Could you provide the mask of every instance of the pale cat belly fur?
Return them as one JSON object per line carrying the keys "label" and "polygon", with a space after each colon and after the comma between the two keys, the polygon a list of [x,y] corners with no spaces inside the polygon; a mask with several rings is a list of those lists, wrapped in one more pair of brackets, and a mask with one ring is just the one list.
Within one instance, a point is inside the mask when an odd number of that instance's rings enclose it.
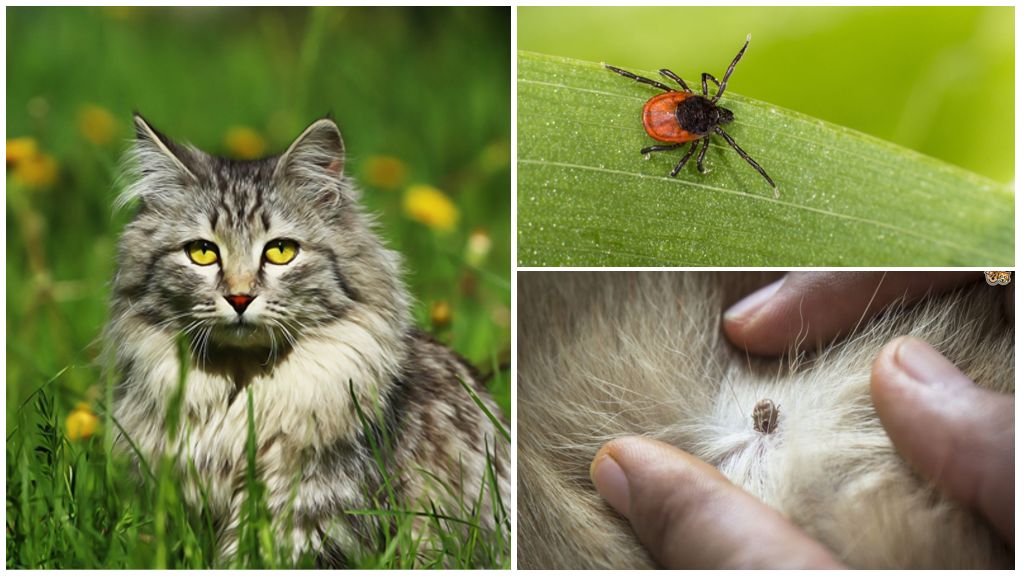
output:
{"label": "pale cat belly fur", "polygon": [[[886,342],[905,333],[927,340],[982,387],[1013,394],[1014,331],[1002,314],[1002,291],[982,285],[954,294],[933,297],[908,309],[890,311],[819,355],[781,361],[751,358],[727,344],[719,329],[724,306],[767,282],[741,273],[520,273],[518,281],[518,559],[520,568],[638,568],[655,566],[626,523],[599,498],[588,476],[590,461],[602,443],[622,435],[639,434],[663,440],[699,456],[829,547],[844,563],[861,568],[968,568],[1012,566],[1012,553],[978,516],[942,496],[918,478],[895,452],[874,411],[869,394],[871,363]],[[764,398],[779,406],[774,430],[764,416]],[[755,430],[754,413],[762,414],[761,431]]]}

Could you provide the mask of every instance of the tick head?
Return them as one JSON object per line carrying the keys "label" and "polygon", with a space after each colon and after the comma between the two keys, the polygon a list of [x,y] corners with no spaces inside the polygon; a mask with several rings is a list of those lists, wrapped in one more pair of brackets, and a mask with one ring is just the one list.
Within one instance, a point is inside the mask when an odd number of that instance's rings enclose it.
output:
{"label": "tick head", "polygon": [[734,120],[733,113],[731,110],[721,107],[717,107],[718,115],[718,124],[729,124]]}

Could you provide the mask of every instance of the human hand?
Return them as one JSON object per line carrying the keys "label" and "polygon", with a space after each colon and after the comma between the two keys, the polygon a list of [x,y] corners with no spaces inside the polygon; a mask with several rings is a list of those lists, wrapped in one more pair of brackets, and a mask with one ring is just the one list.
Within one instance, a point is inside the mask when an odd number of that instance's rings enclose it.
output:
{"label": "human hand", "polygon": [[[800,338],[800,349],[812,348],[846,334],[893,302],[904,297],[907,304],[931,293],[941,293],[965,284],[982,280],[982,273],[976,272],[791,272],[781,279],[752,293],[726,311],[723,321],[723,330],[728,339],[741,348],[755,354],[766,355],[781,355]],[[1005,290],[1007,311],[1012,318],[1013,289]]]}
{"label": "human hand", "polygon": [[[832,553],[776,512],[724,478],[716,469],[687,453],[654,440],[632,437],[609,442],[595,455],[590,474],[600,494],[630,522],[639,539],[658,563],[667,568],[837,568],[842,566]],[[928,481],[983,515],[1007,542],[1014,542],[1013,398],[979,388],[935,350],[920,340],[904,337],[889,343],[878,356],[872,369],[871,394],[882,423],[899,453]],[[847,302],[870,281],[872,294],[880,276],[864,276],[855,282],[832,278],[832,285],[845,295],[810,303],[813,309],[837,308],[828,321],[813,328],[821,341],[848,330],[835,321],[858,309],[854,326],[865,309],[878,311],[863,300],[851,307]],[[948,289],[957,285],[952,278],[933,277],[929,282],[900,283],[896,293],[883,282],[875,298],[919,297],[930,289]],[[764,304],[769,314],[782,314],[766,306],[799,306],[800,298],[775,289],[788,301]],[[779,339],[758,351],[783,351],[772,347],[783,341]],[[796,282],[823,282],[825,274]],[[1007,298],[1007,309],[1012,312],[1012,292]]]}
{"label": "human hand", "polygon": [[[1013,541],[1013,398],[978,388],[938,352],[920,340],[902,337],[885,346],[873,366],[871,393],[881,420],[898,450],[926,478],[938,480],[952,496],[979,509],[1006,539]],[[803,349],[854,331],[857,325],[901,297],[909,304],[930,292],[944,292],[970,282],[982,281],[980,272],[793,272],[741,300],[725,313],[723,323],[724,333],[735,344],[757,354],[782,354],[804,331]],[[1012,319],[1014,307],[1014,290],[1005,290],[1005,310]],[[942,382],[943,393],[935,391],[934,382]],[[908,385],[920,381],[919,388]]]}
{"label": "human hand", "polygon": [[887,344],[872,366],[871,396],[882,424],[897,450],[924,479],[935,484],[947,494],[979,512],[1006,542],[1012,544],[1014,540],[1014,397],[980,388],[937,351],[923,341],[912,337],[900,337]]}
{"label": "human hand", "polygon": [[617,511],[629,520],[639,540],[660,566],[671,569],[788,569],[809,568],[822,569],[842,567],[832,553],[777,512],[730,482],[714,468],[696,457],[665,443],[640,437],[625,437],[608,442],[598,452],[591,465],[591,478],[599,493]]}

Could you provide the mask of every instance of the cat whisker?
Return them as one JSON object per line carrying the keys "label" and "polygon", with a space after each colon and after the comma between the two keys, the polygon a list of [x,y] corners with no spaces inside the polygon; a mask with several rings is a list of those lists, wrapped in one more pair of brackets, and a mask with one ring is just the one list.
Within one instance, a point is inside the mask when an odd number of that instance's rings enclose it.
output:
{"label": "cat whisker", "polygon": [[312,327],[298,319],[294,318],[286,319],[293,324],[297,331],[306,332],[310,331],[313,328],[317,328],[322,327],[325,323],[318,320],[314,320]]}
{"label": "cat whisker", "polygon": [[187,317],[194,316],[194,311],[187,311],[177,314],[173,315],[163,320],[155,325],[159,328],[164,328],[183,318]]}
{"label": "cat whisker", "polygon": [[[193,361],[201,361],[203,356],[202,352],[203,340],[210,330],[205,319],[198,319],[189,323],[181,333],[189,339],[188,345],[190,356]],[[201,363],[201,368],[204,367]]]}
{"label": "cat whisker", "polygon": [[201,342],[200,347],[200,361],[201,369],[205,369],[205,363],[209,346],[210,336],[214,326],[206,325],[200,337]]}
{"label": "cat whisker", "polygon": [[197,320],[190,324],[188,328],[183,332],[189,339],[189,352],[192,359],[194,360],[198,359],[200,350],[200,342],[204,327],[203,321]]}
{"label": "cat whisker", "polygon": [[183,336],[189,339],[189,345],[190,353],[194,353],[195,340],[196,340],[195,336],[202,327],[204,322],[201,320],[194,320],[187,325],[181,332]]}
{"label": "cat whisker", "polygon": [[292,327],[288,318],[274,314],[266,317],[266,321],[274,324],[275,327],[279,329],[290,345],[295,345],[296,341],[291,332]]}
{"label": "cat whisker", "polygon": [[264,325],[265,328],[270,338],[271,342],[270,352],[264,365],[269,365],[277,361],[278,353],[278,345],[276,335],[274,329],[268,325]]}
{"label": "cat whisker", "polygon": [[270,347],[267,356],[262,363],[263,367],[271,364],[275,357],[276,339],[271,328],[264,324],[263,327],[267,334],[270,340]]}
{"label": "cat whisker", "polygon": [[270,321],[281,330],[282,334],[290,347],[295,347],[297,344],[296,338],[292,335],[288,325],[286,324],[287,320],[281,319],[269,318]]}

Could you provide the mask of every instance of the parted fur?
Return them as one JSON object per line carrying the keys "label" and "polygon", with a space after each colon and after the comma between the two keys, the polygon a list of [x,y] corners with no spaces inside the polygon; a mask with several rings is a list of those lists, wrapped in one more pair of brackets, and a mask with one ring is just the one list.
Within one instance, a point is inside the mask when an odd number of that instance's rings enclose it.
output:
{"label": "parted fur", "polygon": [[[697,455],[829,547],[843,561],[858,568],[967,568],[1011,566],[1013,555],[982,520],[919,479],[895,452],[875,413],[869,394],[871,364],[885,343],[905,333],[929,341],[978,384],[1004,393],[1013,393],[1014,332],[1001,310],[1002,290],[983,285],[931,298],[905,309],[895,307],[865,324],[853,335],[814,354],[795,356],[782,361],[751,358],[726,342],[719,329],[724,306],[766,282],[764,276],[739,273],[609,273],[534,272],[518,274],[518,567],[523,568],[638,568],[654,566],[624,521],[599,498],[587,474],[591,460],[603,442],[631,433],[665,441]],[[778,406],[778,420],[771,434],[755,430],[754,413],[764,398]]]}
{"label": "parted fur", "polygon": [[[351,182],[343,174],[344,151],[338,127],[327,118],[313,123],[283,155],[254,161],[231,161],[173,142],[136,116],[138,137],[128,159],[128,187],[118,204],[138,201],[138,211],[122,234],[105,341],[110,368],[116,380],[114,414],[128,438],[151,464],[168,454],[176,459],[190,505],[206,504],[220,527],[222,557],[233,555],[245,492],[248,395],[252,395],[258,470],[277,529],[298,552],[312,550],[327,564],[339,565],[367,551],[382,528],[372,516],[345,515],[342,511],[375,509],[387,503],[382,486],[386,475],[403,505],[413,510],[470,511],[480,499],[483,529],[500,530],[486,480],[486,468],[493,467],[502,503],[509,503],[509,446],[462,386],[470,386],[494,414],[500,414],[472,368],[455,353],[413,328],[398,255],[380,242]],[[167,416],[179,385],[180,363],[177,342],[183,335],[188,345],[187,372],[179,427],[170,431]],[[279,266],[263,260],[264,246],[278,237],[297,241],[300,249],[292,262]],[[189,260],[185,245],[200,238],[217,244],[218,263],[202,267]],[[255,296],[243,313],[237,313],[224,297],[233,293]],[[385,471],[374,461],[374,442],[385,442]],[[118,445],[133,453],[123,436]]]}

